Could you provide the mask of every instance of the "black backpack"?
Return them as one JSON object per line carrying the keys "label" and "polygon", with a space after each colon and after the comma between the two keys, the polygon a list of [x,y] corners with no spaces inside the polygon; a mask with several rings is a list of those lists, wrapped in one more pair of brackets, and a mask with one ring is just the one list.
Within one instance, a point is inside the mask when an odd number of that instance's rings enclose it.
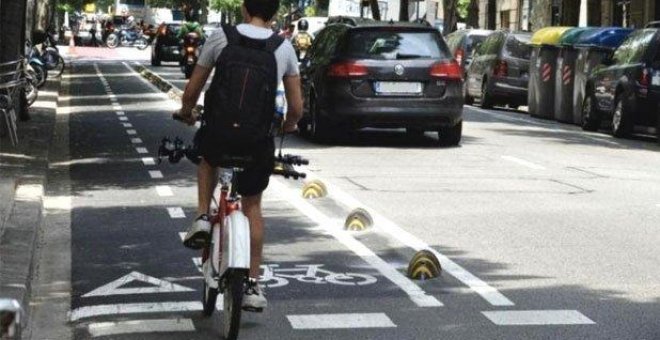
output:
{"label": "black backpack", "polygon": [[274,52],[280,46],[284,39],[274,34],[268,39],[254,39],[242,36],[234,26],[222,26],[228,42],[216,62],[215,73],[211,84],[205,95],[205,108],[202,139],[200,145],[202,154],[219,160],[222,165],[235,164],[232,160],[241,158],[245,160],[262,155],[264,146],[269,145],[268,140],[272,141],[270,134],[271,127],[275,113],[275,100],[278,83],[277,74],[277,64]]}

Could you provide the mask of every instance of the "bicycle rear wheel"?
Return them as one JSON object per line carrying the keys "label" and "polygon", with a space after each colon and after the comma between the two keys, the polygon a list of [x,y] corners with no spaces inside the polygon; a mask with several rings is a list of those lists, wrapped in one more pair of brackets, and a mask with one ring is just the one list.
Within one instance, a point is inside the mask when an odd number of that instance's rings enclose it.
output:
{"label": "bicycle rear wheel", "polygon": [[223,309],[224,328],[223,333],[225,339],[237,339],[239,332],[245,281],[247,277],[247,272],[242,270],[233,270],[226,275],[223,299],[224,304]]}

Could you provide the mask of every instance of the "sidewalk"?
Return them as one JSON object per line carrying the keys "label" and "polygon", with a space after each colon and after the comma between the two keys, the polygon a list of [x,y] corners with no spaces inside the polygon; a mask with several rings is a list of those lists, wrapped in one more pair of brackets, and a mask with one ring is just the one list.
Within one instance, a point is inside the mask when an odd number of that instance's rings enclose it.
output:
{"label": "sidewalk", "polygon": [[47,178],[49,148],[52,138],[60,83],[60,79],[49,79],[47,85],[40,89],[38,99],[30,109],[31,121],[18,123],[19,146],[13,147],[5,137],[0,141],[0,298],[13,298],[20,302],[24,310],[28,310],[27,304],[29,299],[33,257],[38,231],[42,223],[44,186],[46,186]]}

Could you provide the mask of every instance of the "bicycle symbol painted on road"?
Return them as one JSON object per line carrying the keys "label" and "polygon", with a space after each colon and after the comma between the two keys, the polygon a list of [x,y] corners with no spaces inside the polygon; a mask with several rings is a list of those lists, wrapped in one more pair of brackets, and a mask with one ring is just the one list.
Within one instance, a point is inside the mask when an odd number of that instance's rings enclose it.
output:
{"label": "bicycle symbol painted on road", "polygon": [[324,264],[311,264],[297,265],[293,268],[279,268],[278,264],[261,265],[263,272],[260,278],[260,283],[266,287],[271,288],[281,287],[289,284],[289,280],[296,280],[303,283],[324,284],[330,284],[346,286],[361,286],[370,285],[376,283],[377,279],[373,276],[367,274],[349,273],[339,273],[321,268]]}

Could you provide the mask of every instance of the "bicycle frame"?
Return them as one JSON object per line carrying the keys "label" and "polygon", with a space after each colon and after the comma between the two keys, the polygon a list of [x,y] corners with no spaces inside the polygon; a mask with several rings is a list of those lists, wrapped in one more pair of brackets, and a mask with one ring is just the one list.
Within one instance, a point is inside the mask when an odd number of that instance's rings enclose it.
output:
{"label": "bicycle frame", "polygon": [[[236,183],[240,169],[220,169],[220,177],[219,181],[221,186],[217,211],[211,216],[212,232],[212,241],[210,247],[203,250],[202,259],[203,264],[210,258],[215,278],[221,282],[227,273],[234,270],[248,271],[250,267],[250,230],[248,218],[241,212],[240,197],[236,191]],[[208,282],[209,277],[205,277],[210,287],[218,287],[217,282]]]}

